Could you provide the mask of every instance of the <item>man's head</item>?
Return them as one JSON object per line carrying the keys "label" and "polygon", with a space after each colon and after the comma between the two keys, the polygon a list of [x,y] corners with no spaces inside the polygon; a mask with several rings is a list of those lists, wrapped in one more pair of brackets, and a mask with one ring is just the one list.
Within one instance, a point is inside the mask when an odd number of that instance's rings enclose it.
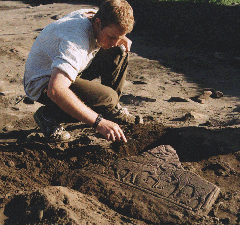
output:
{"label": "man's head", "polygon": [[93,18],[93,21],[95,21],[97,17],[101,22],[101,29],[103,29],[113,24],[117,26],[123,33],[129,33],[132,31],[134,23],[134,19],[132,7],[130,5],[126,0],[107,0],[103,2],[98,11]]}

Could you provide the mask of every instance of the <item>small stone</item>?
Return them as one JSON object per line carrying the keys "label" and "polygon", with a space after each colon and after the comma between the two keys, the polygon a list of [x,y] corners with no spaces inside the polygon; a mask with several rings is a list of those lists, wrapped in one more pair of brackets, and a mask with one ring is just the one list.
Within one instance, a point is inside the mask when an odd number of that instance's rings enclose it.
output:
{"label": "small stone", "polygon": [[184,115],[183,120],[187,121],[188,120],[193,120],[199,123],[206,123],[207,120],[208,122],[208,116],[207,116],[203,114],[197,113],[192,111],[192,112],[185,114],[185,117]]}
{"label": "small stone", "polygon": [[210,97],[215,98],[219,98],[223,97],[223,93],[219,91],[217,91]]}
{"label": "small stone", "polygon": [[206,99],[207,101],[212,94],[212,92],[210,91],[204,91],[203,94],[200,95],[195,97],[193,100],[199,103],[204,104],[206,103]]}
{"label": "small stone", "polygon": [[214,90],[216,89],[210,88],[205,88],[204,91],[210,91],[211,93],[210,97],[213,98],[219,98],[223,97],[223,93],[219,91]]}
{"label": "small stone", "polygon": [[14,167],[15,165],[15,163],[11,160],[7,162],[7,165],[10,167]]}

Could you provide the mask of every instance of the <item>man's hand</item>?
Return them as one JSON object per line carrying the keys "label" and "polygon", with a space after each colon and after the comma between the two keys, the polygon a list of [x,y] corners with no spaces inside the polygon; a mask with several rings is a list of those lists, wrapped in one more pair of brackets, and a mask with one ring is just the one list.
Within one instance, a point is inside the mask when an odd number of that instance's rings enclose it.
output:
{"label": "man's hand", "polygon": [[130,39],[125,36],[124,35],[124,39],[123,37],[120,41],[119,39],[118,46],[123,45],[124,45],[126,49],[126,53],[128,53],[129,52],[131,48],[132,42]]}
{"label": "man's hand", "polygon": [[122,130],[119,126],[119,125],[111,121],[104,119],[102,119],[98,125],[97,127],[97,131],[103,135],[106,139],[106,140],[115,142],[116,141],[124,141],[126,144],[127,140]]}

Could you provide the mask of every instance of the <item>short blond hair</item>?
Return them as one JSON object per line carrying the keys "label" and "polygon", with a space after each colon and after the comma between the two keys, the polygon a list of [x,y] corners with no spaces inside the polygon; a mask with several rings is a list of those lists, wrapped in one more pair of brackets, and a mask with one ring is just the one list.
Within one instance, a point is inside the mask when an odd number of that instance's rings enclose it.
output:
{"label": "short blond hair", "polygon": [[129,33],[132,31],[134,24],[134,19],[133,10],[129,3],[125,0],[107,0],[103,2],[103,3],[100,7],[97,13],[94,15],[93,20],[97,18],[99,18],[101,22],[102,26],[102,29],[112,24],[119,26],[124,32]]}

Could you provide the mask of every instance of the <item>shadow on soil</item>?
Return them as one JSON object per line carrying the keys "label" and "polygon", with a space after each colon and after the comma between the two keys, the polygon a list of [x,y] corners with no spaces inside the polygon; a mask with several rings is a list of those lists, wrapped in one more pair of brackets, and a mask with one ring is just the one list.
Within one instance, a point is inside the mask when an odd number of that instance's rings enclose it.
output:
{"label": "shadow on soil", "polygon": [[196,162],[207,159],[213,156],[223,155],[240,151],[239,150],[239,140],[240,136],[239,132],[239,128],[230,128],[210,130],[203,127],[184,127],[182,128],[176,128],[172,129],[168,128],[165,133],[159,140],[154,143],[154,145],[164,144],[170,145],[176,150],[181,162]]}
{"label": "shadow on soil", "polygon": [[132,51],[143,57],[150,59],[158,60],[160,64],[171,69],[172,71],[184,74],[187,81],[198,84],[199,88],[212,88],[216,90],[220,90],[226,95],[240,97],[239,87],[240,79],[238,75],[240,67],[240,57],[239,44],[240,37],[238,32],[240,24],[240,6],[236,5],[228,6],[206,3],[176,2],[166,2],[146,3],[146,1],[135,3],[137,2],[129,0],[136,12],[136,24],[134,30],[129,37],[133,40]]}
{"label": "shadow on soil", "polygon": [[158,124],[150,124],[125,130],[126,135],[130,141],[126,144],[113,143],[113,149],[123,156],[136,155],[140,154],[145,151],[149,150],[160,145],[170,145],[176,150],[178,155],[181,162],[197,162],[205,159],[205,160],[213,156],[223,155],[240,151],[239,150],[239,143],[240,137],[239,128],[232,128],[216,129],[214,130],[203,127],[193,127],[171,128],[167,128],[162,126]]}
{"label": "shadow on soil", "polygon": [[92,144],[90,136],[97,136],[89,127],[87,134],[81,135],[81,137],[66,143],[52,143],[47,141],[44,137],[40,137],[36,131],[37,130],[25,130],[2,133],[0,135],[1,140],[0,152],[14,152],[16,149],[23,148],[40,151],[45,151],[47,155],[56,159],[66,161],[70,164],[73,169],[81,168],[89,164],[99,164],[108,165],[119,157],[124,157],[136,155],[160,145],[170,145],[176,150],[181,162],[197,162],[218,155],[222,155],[232,153],[239,151],[239,145],[240,135],[239,128],[231,128],[217,129],[213,130],[200,127],[167,128],[160,124],[149,123],[144,125],[136,125],[124,126],[122,127],[128,140],[126,144],[118,142],[112,143],[110,149],[106,149],[104,146]]}

